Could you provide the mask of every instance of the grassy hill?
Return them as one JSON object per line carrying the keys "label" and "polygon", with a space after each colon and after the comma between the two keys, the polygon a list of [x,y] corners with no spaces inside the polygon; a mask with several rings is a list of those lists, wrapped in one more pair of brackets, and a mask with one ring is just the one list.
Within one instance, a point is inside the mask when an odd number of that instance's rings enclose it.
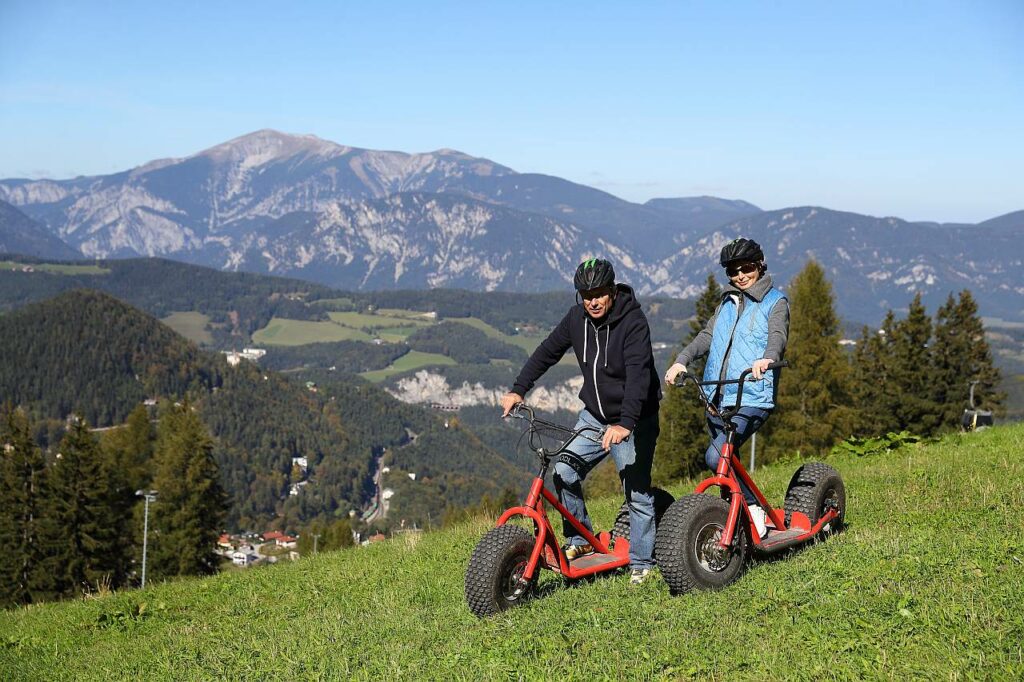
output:
{"label": "grassy hill", "polygon": [[[488,621],[478,621],[466,609],[462,595],[463,572],[475,542],[489,527],[487,519],[423,537],[406,536],[370,547],[315,556],[293,564],[155,586],[146,590],[0,613],[0,672],[5,679],[265,678],[394,679],[640,679],[697,677],[705,679],[1021,679],[1024,674],[1024,528],[1019,517],[1024,504],[1024,425],[1014,425],[868,457],[845,455],[831,459],[847,481],[849,526],[845,533],[785,558],[754,564],[739,582],[722,591],[672,598],[660,579],[633,589],[623,575],[567,588],[548,574],[541,583],[542,598]],[[795,463],[764,468],[755,474],[772,499],[781,499]],[[597,524],[608,526],[619,500],[609,498],[591,504]]]}

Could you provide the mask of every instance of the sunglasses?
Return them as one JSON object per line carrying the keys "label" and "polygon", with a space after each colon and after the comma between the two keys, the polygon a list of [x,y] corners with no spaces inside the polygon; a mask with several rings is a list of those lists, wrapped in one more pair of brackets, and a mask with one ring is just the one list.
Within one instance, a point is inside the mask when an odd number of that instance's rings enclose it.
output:
{"label": "sunglasses", "polygon": [[753,263],[746,263],[736,266],[730,266],[726,268],[726,273],[729,277],[733,277],[737,276],[741,273],[746,274],[751,274],[759,269],[757,264]]}

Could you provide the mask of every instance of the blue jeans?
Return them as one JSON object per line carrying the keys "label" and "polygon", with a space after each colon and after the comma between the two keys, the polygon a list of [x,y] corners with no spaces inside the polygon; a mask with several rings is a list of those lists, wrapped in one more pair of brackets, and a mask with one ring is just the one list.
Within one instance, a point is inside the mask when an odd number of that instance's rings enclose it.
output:
{"label": "blue jeans", "polygon": [[[735,447],[734,452],[738,454],[740,448],[752,434],[759,429],[771,414],[771,410],[754,407],[741,407],[739,411],[732,419],[733,424],[737,427],[733,442]],[[719,453],[726,440],[723,419],[708,415],[707,420],[712,437],[712,441],[705,454],[705,462],[709,469],[716,471],[720,457]],[[753,493],[741,480],[740,486],[748,505],[757,503]]]}
{"label": "blue jeans", "polygon": [[[630,529],[630,547],[629,554],[631,566],[637,568],[649,568],[654,566],[653,554],[655,535],[655,515],[651,485],[651,471],[656,440],[659,433],[658,415],[642,418],[627,441],[611,446],[610,452],[615,462],[629,507]],[[583,498],[582,481],[610,453],[602,449],[601,444],[579,437],[568,448],[581,462],[560,459],[555,463],[553,481],[560,503],[589,530],[594,531]],[[563,520],[563,531],[569,545],[587,544],[571,524]],[[586,426],[603,429],[603,425],[585,409],[579,415],[576,429]]]}

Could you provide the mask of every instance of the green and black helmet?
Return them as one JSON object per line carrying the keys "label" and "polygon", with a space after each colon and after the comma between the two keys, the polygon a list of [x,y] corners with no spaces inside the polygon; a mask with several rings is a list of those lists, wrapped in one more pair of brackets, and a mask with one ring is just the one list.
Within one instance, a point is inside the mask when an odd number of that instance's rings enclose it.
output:
{"label": "green and black helmet", "polygon": [[730,262],[739,261],[747,261],[758,263],[764,261],[764,254],[759,244],[755,241],[744,238],[737,238],[726,244],[722,249],[720,255],[720,265],[725,268]]}
{"label": "green and black helmet", "polygon": [[615,282],[615,273],[612,265],[608,260],[597,258],[591,258],[580,263],[574,277],[574,286],[577,291],[586,291],[613,286]]}

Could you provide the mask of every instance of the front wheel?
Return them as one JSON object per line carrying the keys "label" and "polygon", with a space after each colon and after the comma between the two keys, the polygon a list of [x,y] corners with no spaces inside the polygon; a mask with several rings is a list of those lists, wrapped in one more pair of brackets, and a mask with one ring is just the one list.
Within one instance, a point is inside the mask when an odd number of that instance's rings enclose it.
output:
{"label": "front wheel", "polygon": [[695,589],[717,589],[732,583],[740,576],[745,567],[747,550],[747,536],[744,524],[738,524],[731,547],[724,549],[718,546],[729,515],[729,504],[720,498],[702,494],[691,494],[678,500],[667,510],[657,531],[656,546],[659,567],[672,595],[680,595]]}
{"label": "front wheel", "polygon": [[521,579],[535,543],[535,537],[523,528],[517,526],[503,525],[492,529],[480,540],[473,552],[465,575],[465,596],[470,610],[479,618],[492,616],[512,606],[520,604],[531,596],[536,585],[536,576],[525,584]]}

